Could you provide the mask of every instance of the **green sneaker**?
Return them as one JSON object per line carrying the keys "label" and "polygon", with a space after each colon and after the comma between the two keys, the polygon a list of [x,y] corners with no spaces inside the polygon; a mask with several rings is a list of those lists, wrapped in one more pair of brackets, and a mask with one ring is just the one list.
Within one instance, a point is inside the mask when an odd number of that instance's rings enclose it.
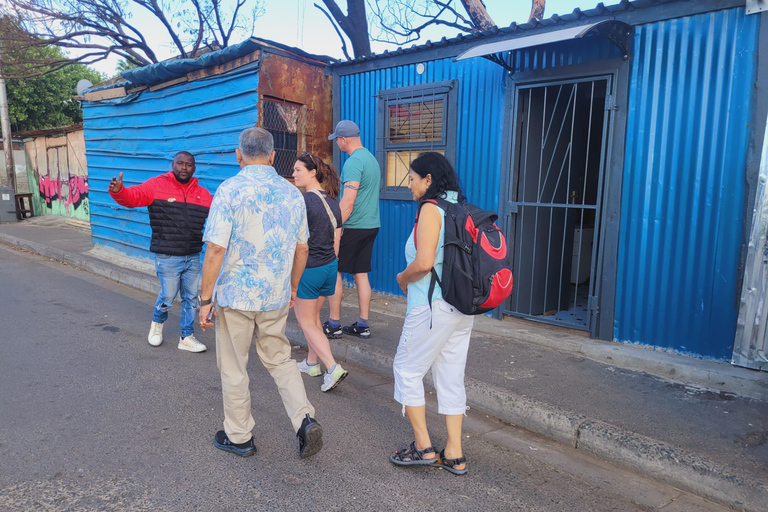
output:
{"label": "green sneaker", "polygon": [[348,374],[341,365],[337,363],[334,368],[333,372],[326,371],[324,375],[324,382],[321,387],[321,391],[326,392],[331,390],[335,388]]}
{"label": "green sneaker", "polygon": [[322,375],[322,371],[319,362],[312,365],[308,363],[306,359],[301,362],[298,362],[297,365],[298,369],[303,373],[305,373],[312,377],[314,377]]}

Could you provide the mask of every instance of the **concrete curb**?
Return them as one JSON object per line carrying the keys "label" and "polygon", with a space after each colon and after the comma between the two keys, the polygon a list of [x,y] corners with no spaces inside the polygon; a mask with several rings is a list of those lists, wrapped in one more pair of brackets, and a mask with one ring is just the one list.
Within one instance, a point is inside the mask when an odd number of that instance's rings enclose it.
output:
{"label": "concrete curb", "polygon": [[[570,446],[588,452],[605,460],[738,510],[755,512],[768,510],[768,483],[756,480],[749,475],[736,474],[727,467],[695,454],[601,421],[545,404],[468,377],[466,383],[468,401],[470,405],[502,420]],[[155,279],[139,272],[117,269],[94,258],[60,250],[0,233],[0,243],[19,248],[50,258],[149,293],[157,294],[159,286]],[[393,357],[385,354],[365,343],[346,338],[330,341],[334,356],[386,376],[392,376]],[[301,330],[290,324],[285,332],[293,344],[307,346]],[[427,386],[431,379],[424,379]]]}
{"label": "concrete curb", "polygon": [[148,293],[155,294],[159,293],[159,284],[154,276],[150,277],[143,273],[124,269],[114,268],[95,258],[65,251],[34,242],[21,239],[4,233],[0,233],[0,243],[22,249],[69,265],[112,280]]}
{"label": "concrete curb", "polygon": [[[468,377],[465,380],[469,405],[509,423],[599,457],[609,462],[735,509],[747,512],[768,511],[768,483],[756,480],[749,475],[735,473],[723,465],[696,454],[613,425],[546,404]],[[364,343],[350,338],[331,340],[332,351],[337,360],[348,361],[380,374],[391,377],[393,357],[386,355]],[[306,342],[300,329],[289,325],[285,333],[293,344],[306,347]],[[427,376],[424,387],[430,388],[431,379]]]}

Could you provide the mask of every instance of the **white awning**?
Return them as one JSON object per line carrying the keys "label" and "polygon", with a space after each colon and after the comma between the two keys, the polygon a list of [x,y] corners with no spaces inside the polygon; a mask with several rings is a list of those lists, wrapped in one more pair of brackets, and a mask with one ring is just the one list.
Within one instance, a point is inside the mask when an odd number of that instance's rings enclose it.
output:
{"label": "white awning", "polygon": [[600,33],[606,36],[624,52],[626,58],[628,38],[631,28],[628,24],[613,20],[605,20],[595,23],[549,31],[537,34],[488,43],[483,43],[473,47],[457,56],[453,61],[458,61],[476,57],[481,57],[494,54],[569,40],[576,38],[581,38],[591,33]]}

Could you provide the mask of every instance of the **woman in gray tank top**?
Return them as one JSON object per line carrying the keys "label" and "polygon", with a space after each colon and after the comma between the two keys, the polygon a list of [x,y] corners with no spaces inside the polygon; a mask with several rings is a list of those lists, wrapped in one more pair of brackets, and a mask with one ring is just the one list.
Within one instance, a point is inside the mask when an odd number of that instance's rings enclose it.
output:
{"label": "woman in gray tank top", "polygon": [[[334,295],[336,285],[338,264],[337,260],[342,221],[340,207],[335,198],[339,195],[340,182],[335,170],[316,155],[306,153],[295,161],[293,176],[295,185],[304,191],[309,231],[309,252],[306,267],[299,284],[294,310],[298,323],[303,332],[308,345],[308,356],[304,361],[297,363],[299,370],[311,376],[324,376],[324,381],[320,391],[326,392],[335,388],[348,374],[335,360],[332,354],[329,342],[324,333],[320,319],[319,312],[325,297]],[[321,371],[320,360],[326,366],[326,372]]]}

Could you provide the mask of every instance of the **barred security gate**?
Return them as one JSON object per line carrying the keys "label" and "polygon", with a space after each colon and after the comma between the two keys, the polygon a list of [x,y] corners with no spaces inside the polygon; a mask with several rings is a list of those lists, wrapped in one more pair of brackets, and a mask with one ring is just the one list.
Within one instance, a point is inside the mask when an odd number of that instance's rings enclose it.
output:
{"label": "barred security gate", "polygon": [[314,131],[314,111],[306,106],[267,96],[261,96],[259,109],[260,125],[272,134],[274,140],[275,160],[273,165],[279,175],[292,180],[293,166],[298,156],[304,153],[309,144],[308,138],[312,138]]}
{"label": "barred security gate", "polygon": [[512,215],[510,236],[515,287],[504,314],[590,331],[595,336],[599,283],[597,278],[600,234],[600,215],[607,135],[612,98],[609,93],[611,77],[596,78],[516,87],[513,173],[508,204]]}

